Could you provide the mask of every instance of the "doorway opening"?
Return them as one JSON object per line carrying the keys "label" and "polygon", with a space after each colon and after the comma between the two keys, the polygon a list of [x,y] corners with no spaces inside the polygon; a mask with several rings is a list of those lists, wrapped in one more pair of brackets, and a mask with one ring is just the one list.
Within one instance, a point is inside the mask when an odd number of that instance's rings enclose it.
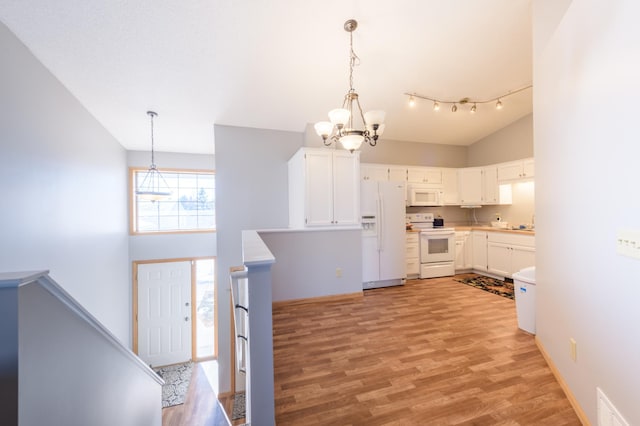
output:
{"label": "doorway opening", "polygon": [[217,296],[215,282],[216,261],[214,257],[133,261],[133,349],[146,363],[156,366],[171,364],[188,360],[197,361],[213,360],[217,358]]}

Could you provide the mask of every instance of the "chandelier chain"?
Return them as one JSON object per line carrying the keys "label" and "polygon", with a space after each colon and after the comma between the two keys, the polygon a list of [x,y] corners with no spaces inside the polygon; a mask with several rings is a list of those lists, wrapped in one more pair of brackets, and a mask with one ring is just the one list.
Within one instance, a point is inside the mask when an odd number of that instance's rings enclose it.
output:
{"label": "chandelier chain", "polygon": [[151,163],[152,167],[155,167],[154,152],[154,121],[153,123],[154,114],[149,114],[150,116],[150,121],[151,127],[150,125],[151,133]]}
{"label": "chandelier chain", "polygon": [[350,59],[349,66],[350,70],[349,77],[350,92],[354,92],[353,81],[353,71],[355,66],[359,65],[360,61],[360,59],[356,54],[353,48],[353,32],[349,32],[350,38]]}

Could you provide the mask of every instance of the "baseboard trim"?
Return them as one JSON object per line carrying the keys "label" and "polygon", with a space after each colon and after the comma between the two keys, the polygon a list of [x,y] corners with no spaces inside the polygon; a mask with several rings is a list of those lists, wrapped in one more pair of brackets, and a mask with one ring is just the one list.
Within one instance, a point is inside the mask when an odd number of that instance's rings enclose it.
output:
{"label": "baseboard trim", "polygon": [[234,392],[229,391],[227,392],[223,392],[218,394],[217,397],[218,400],[221,400],[225,398],[232,397],[234,394]]}
{"label": "baseboard trim", "polygon": [[361,292],[351,293],[336,295],[321,296],[317,297],[297,299],[293,299],[281,301],[277,301],[272,303],[273,308],[284,306],[296,305],[312,303],[320,302],[337,301],[345,301],[363,297],[365,293]]}
{"label": "baseboard trim", "polygon": [[583,426],[592,426],[585,413],[562,376],[550,357],[538,337],[539,336],[535,336],[535,342],[542,355],[546,362],[566,396]]}

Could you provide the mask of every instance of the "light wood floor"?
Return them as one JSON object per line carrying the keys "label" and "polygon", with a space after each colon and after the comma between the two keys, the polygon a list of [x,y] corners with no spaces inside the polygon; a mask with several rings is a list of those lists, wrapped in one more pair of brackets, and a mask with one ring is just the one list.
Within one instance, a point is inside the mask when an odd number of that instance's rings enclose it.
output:
{"label": "light wood floor", "polygon": [[273,312],[276,422],[280,425],[580,425],[579,421],[535,344],[533,337],[517,329],[514,301],[456,282],[451,278],[410,281],[401,287],[367,290],[364,296],[352,299],[276,305]]}
{"label": "light wood floor", "polygon": [[165,408],[162,411],[162,422],[163,426],[226,426],[230,424],[203,370],[199,363],[194,363],[194,366],[191,380],[184,404]]}

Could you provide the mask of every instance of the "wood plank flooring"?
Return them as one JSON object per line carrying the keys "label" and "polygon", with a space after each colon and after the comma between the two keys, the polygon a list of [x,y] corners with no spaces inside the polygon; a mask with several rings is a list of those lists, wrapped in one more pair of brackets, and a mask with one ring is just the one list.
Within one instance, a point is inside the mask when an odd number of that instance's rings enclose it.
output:
{"label": "wood plank flooring", "polygon": [[580,425],[579,420],[538,350],[532,336],[517,329],[514,301],[456,282],[450,277],[425,280],[414,280],[401,287],[367,290],[364,296],[342,300],[313,301],[309,303],[275,304],[273,312],[276,422],[280,425]]}
{"label": "wood plank flooring", "polygon": [[169,407],[162,409],[162,426],[227,426],[230,424],[203,370],[199,363],[194,363],[191,380],[184,404]]}

